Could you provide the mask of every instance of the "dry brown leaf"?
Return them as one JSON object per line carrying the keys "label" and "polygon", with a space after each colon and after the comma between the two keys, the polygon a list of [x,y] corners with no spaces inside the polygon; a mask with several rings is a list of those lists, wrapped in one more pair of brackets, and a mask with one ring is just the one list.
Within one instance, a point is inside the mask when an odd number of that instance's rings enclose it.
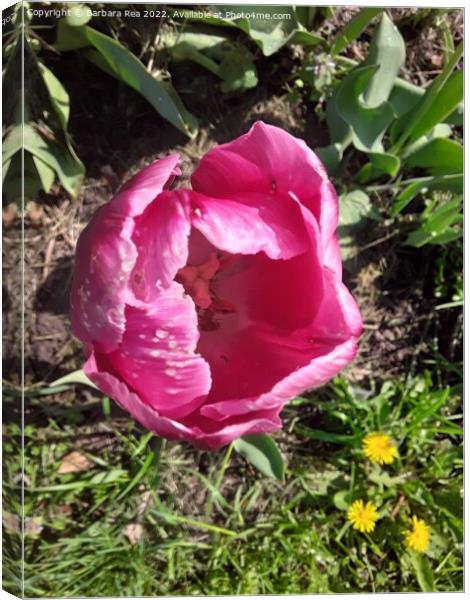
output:
{"label": "dry brown leaf", "polygon": [[138,523],[131,523],[126,526],[123,532],[131,544],[134,545],[138,543],[142,537],[144,532],[143,526]]}
{"label": "dry brown leaf", "polygon": [[64,474],[75,473],[85,471],[89,469],[92,465],[91,461],[84,455],[77,451],[72,451],[63,458],[60,466],[58,470],[58,474]]}

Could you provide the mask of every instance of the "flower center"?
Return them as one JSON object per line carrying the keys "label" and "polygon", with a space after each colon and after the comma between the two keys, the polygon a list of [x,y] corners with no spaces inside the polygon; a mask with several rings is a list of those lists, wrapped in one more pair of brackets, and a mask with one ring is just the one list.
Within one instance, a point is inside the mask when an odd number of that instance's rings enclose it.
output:
{"label": "flower center", "polygon": [[235,312],[235,306],[229,301],[218,297],[214,289],[214,280],[216,275],[225,265],[230,258],[222,257],[217,258],[216,254],[212,252],[208,260],[198,265],[187,265],[179,270],[175,278],[175,280],[182,284],[185,290],[193,299],[196,305],[200,329],[208,331],[220,328],[217,318],[221,314]]}

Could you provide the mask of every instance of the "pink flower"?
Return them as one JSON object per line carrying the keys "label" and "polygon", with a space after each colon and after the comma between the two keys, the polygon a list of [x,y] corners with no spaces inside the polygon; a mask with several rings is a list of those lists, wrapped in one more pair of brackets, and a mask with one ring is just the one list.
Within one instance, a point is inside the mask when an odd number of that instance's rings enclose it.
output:
{"label": "pink flower", "polygon": [[178,155],[156,161],[133,178],[111,202],[99,209],[78,240],[75,273],[71,297],[71,314],[73,334],[85,343],[85,373],[102,391],[112,397],[140,423],[162,437],[188,440],[200,448],[219,447],[245,434],[277,431],[281,426],[279,414],[285,403],[304,391],[324,384],[354,358],[362,325],[357,305],[342,282],[340,251],[335,235],[338,218],[338,198],[319,159],[304,143],[280,129],[258,121],[247,134],[206,154],[192,177],[192,190],[168,190],[178,171]]}

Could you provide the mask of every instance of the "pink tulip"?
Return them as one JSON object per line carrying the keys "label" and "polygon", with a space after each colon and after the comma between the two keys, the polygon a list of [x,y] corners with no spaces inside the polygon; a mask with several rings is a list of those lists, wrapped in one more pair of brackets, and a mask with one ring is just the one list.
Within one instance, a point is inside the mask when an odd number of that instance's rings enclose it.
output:
{"label": "pink tulip", "polygon": [[257,122],[246,135],[209,151],[192,176],[192,190],[168,190],[179,170],[179,156],[171,156],[155,162],[136,175],[111,202],[100,208],[79,238],[71,300],[72,331],[84,343],[87,359],[84,369],[90,379],[145,427],[166,438],[188,440],[200,448],[219,447],[243,435],[276,431],[282,426],[278,415],[288,400],[329,380],[354,358],[362,325],[357,305],[342,282],[341,259],[335,232],[338,220],[338,199],[321,162],[306,144],[278,128]]}

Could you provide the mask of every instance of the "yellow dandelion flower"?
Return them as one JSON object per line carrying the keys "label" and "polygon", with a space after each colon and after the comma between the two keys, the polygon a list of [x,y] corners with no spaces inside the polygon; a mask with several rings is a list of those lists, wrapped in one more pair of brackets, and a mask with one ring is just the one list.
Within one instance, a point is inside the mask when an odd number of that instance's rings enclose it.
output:
{"label": "yellow dandelion flower", "polygon": [[352,524],[353,528],[364,533],[369,533],[373,531],[375,527],[375,523],[379,517],[376,507],[369,500],[365,505],[363,500],[356,500],[351,506],[348,512],[348,519]]}
{"label": "yellow dandelion flower", "polygon": [[373,462],[380,464],[391,464],[398,455],[398,451],[396,447],[393,443],[389,435],[381,432],[374,432],[368,434],[363,440],[363,450],[365,455]]}
{"label": "yellow dandelion flower", "polygon": [[411,519],[411,529],[405,532],[407,547],[417,552],[425,552],[429,546],[430,538],[430,530],[428,525],[421,519],[413,515]]}

